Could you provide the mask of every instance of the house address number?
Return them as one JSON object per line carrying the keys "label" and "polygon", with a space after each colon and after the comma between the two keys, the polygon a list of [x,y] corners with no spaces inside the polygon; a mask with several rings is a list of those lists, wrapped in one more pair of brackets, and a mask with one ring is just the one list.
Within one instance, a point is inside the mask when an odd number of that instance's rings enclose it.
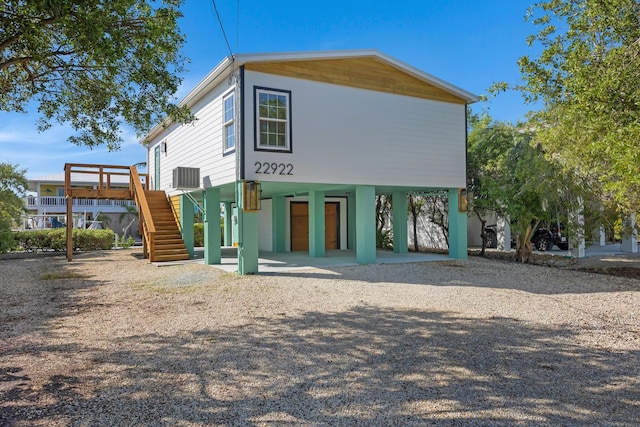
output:
{"label": "house address number", "polygon": [[288,164],[280,163],[259,162],[255,162],[254,166],[256,167],[255,172],[257,174],[287,175],[293,175],[293,165],[289,163]]}

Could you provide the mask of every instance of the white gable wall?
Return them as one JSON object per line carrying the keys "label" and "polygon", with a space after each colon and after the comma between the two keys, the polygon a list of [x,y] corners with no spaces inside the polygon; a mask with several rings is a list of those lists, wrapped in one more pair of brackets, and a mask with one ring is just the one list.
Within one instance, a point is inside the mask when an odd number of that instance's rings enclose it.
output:
{"label": "white gable wall", "polygon": [[[223,156],[223,103],[222,98],[232,91],[236,90],[236,86],[231,86],[227,82],[216,88],[192,107],[192,111],[197,119],[191,123],[183,125],[173,125],[157,137],[149,144],[148,157],[149,172],[150,180],[153,181],[155,173],[154,148],[165,140],[167,144],[167,152],[161,154],[160,164],[161,174],[161,189],[168,190],[172,187],[172,170],[177,167],[191,167],[200,168],[201,187],[208,187],[220,185],[235,181],[236,177],[235,171],[236,153]],[[239,99],[238,92],[235,99],[236,114],[239,110]],[[150,188],[154,188],[152,181]],[[236,137],[236,145],[239,143]]]}
{"label": "white gable wall", "polygon": [[[247,71],[245,75],[245,135],[246,141],[245,164],[245,179],[251,179],[290,182],[445,187],[465,187],[465,106],[417,98]],[[254,86],[291,91],[292,153],[254,151]],[[293,175],[269,175],[256,173],[256,162],[283,163],[293,165]]]}

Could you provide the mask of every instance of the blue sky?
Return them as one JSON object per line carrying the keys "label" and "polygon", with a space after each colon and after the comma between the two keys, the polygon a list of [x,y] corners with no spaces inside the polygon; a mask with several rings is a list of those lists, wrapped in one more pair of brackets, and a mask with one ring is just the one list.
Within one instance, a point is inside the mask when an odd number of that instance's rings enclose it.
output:
{"label": "blue sky", "polygon": [[[524,39],[536,30],[523,19],[531,0],[340,0],[279,0],[268,2],[260,0],[216,0],[233,53],[247,53],[354,49],[375,49],[478,95],[483,94],[494,81],[519,82],[520,76],[516,62],[519,57],[532,54]],[[131,129],[122,129],[125,140],[120,151],[110,152],[101,147],[90,149],[73,145],[66,140],[73,133],[69,127],[56,124],[46,132],[37,133],[35,107],[30,115],[0,112],[0,162],[9,162],[27,169],[28,178],[62,172],[66,162],[128,165],[146,161],[146,152]],[[181,28],[187,39],[183,54],[190,59],[178,97],[183,96],[229,53],[217,20],[211,0],[185,0]],[[523,117],[531,107],[524,104],[519,94],[502,94],[489,103],[490,113],[495,119],[514,122]],[[473,108],[479,112],[483,105],[477,104]]]}

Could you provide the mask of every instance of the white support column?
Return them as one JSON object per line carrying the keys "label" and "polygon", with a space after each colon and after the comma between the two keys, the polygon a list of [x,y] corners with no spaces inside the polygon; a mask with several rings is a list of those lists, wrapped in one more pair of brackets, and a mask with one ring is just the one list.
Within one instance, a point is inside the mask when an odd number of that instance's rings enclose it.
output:
{"label": "white support column", "polygon": [[603,246],[607,245],[606,244],[606,234],[604,226],[600,225],[596,230],[595,229],[593,235],[594,241],[594,245]]}
{"label": "white support column", "polygon": [[500,251],[507,251],[507,252],[511,250],[511,237],[510,222],[508,217],[499,216],[497,220],[496,226],[497,232],[497,250]]}
{"label": "white support column", "polygon": [[578,198],[578,207],[577,211],[571,212],[570,217],[571,226],[569,238],[569,250],[572,257],[578,258],[582,258],[586,256],[586,248],[584,234],[584,215],[583,213],[584,207],[582,198]]}
{"label": "white support column", "polygon": [[623,252],[638,253],[638,243],[637,245],[638,234],[636,220],[636,214],[630,214],[627,218],[623,220],[622,240],[621,249]]}

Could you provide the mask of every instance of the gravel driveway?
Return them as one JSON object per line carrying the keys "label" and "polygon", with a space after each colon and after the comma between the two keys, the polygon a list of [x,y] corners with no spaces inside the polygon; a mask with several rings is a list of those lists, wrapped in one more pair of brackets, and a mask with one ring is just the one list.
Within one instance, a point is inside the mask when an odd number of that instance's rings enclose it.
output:
{"label": "gravel driveway", "polygon": [[591,425],[632,426],[640,425],[640,280],[484,259],[349,267],[241,277],[198,264],[156,268],[140,258],[139,251],[122,250],[75,255],[71,264],[62,256],[44,256],[0,261],[0,426],[134,426],[411,425]]}

